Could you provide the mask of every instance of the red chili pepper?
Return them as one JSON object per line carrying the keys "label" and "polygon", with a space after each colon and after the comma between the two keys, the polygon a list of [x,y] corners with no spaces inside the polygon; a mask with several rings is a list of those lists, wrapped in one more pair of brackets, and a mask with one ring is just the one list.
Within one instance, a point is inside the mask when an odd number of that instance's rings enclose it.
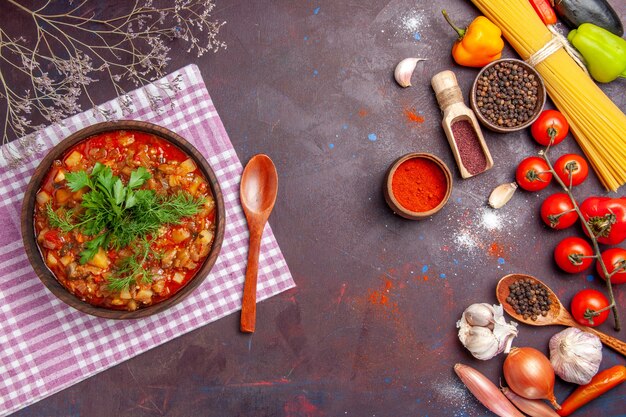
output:
{"label": "red chili pepper", "polygon": [[545,25],[551,25],[556,24],[557,18],[554,10],[549,3],[548,0],[529,0],[536,13],[537,13]]}
{"label": "red chili pepper", "polygon": [[588,384],[580,386],[564,401],[561,404],[561,409],[556,412],[561,416],[567,416],[594,399],[625,381],[626,381],[626,366],[618,365],[600,372],[594,376]]}

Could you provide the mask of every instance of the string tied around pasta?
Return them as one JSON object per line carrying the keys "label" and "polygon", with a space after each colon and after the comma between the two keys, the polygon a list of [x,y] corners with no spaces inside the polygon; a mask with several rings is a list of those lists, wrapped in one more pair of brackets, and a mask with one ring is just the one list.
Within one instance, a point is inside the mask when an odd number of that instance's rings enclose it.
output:
{"label": "string tied around pasta", "polygon": [[546,26],[552,35],[552,37],[545,45],[530,56],[526,61],[530,65],[534,67],[557,51],[562,48],[568,53],[579,67],[589,76],[589,73],[584,62],[584,58],[578,52],[561,33],[556,30],[553,25],[548,25]]}

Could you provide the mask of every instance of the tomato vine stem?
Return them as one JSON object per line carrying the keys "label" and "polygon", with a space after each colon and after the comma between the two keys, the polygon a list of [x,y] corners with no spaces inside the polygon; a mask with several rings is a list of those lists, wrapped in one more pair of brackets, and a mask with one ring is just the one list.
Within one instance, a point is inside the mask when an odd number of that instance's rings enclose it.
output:
{"label": "tomato vine stem", "polygon": [[[582,213],[572,192],[572,178],[571,171],[569,172],[570,184],[568,187],[557,174],[548,157],[548,152],[552,143],[552,139],[550,144],[539,154],[546,162],[555,179],[566,193],[569,197],[577,214],[588,233],[589,237],[592,242],[594,252],[600,265],[602,272],[605,278],[607,292],[609,296],[610,303],[607,307],[594,311],[591,315],[597,316],[604,311],[611,309],[614,317],[614,328],[617,332],[621,330],[621,326],[617,308],[617,304],[614,297],[611,280],[612,274],[610,274],[601,256],[601,252],[599,246],[596,235],[590,227]],[[551,137],[553,135],[549,133]]]}

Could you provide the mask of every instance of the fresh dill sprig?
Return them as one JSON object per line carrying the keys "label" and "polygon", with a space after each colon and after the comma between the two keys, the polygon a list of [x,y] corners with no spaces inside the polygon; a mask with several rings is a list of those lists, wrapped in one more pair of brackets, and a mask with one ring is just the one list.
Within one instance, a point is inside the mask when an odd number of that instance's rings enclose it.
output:
{"label": "fresh dill sprig", "polygon": [[110,228],[112,232],[111,241],[112,245],[117,248],[125,247],[138,237],[145,236],[155,232],[164,224],[176,224],[180,223],[181,219],[196,214],[204,201],[202,198],[196,198],[188,194],[180,193],[169,196],[159,196],[151,190],[139,190],[135,193],[136,203],[134,210],[141,215],[124,217]]}
{"label": "fresh dill sprig", "polygon": [[59,209],[56,213],[54,210],[51,203],[48,203],[46,207],[46,212],[52,227],[58,228],[62,231],[66,233],[71,231],[77,227],[72,221],[73,214],[74,214],[73,210]]}
{"label": "fresh dill sprig", "polygon": [[111,168],[96,162],[91,173],[80,171],[66,174],[67,185],[73,192],[86,188],[90,190],[83,195],[80,212],[72,210],[59,209],[55,212],[49,204],[46,209],[50,224],[65,232],[77,229],[85,235],[94,237],[85,243],[80,259],[81,265],[92,259],[101,248],[106,250],[111,248],[120,249],[155,232],[164,224],[178,224],[182,218],[195,215],[205,200],[183,193],[166,196],[158,196],[154,190],[138,189],[152,176],[143,166],[132,172],[128,182],[125,186],[121,179],[113,174]]}
{"label": "fresh dill sprig", "polygon": [[144,238],[139,240],[138,252],[128,257],[124,258],[120,261],[112,275],[108,277],[108,288],[113,291],[120,291],[139,281],[146,283],[152,282],[151,272],[144,266],[149,257],[154,255],[148,240]]}

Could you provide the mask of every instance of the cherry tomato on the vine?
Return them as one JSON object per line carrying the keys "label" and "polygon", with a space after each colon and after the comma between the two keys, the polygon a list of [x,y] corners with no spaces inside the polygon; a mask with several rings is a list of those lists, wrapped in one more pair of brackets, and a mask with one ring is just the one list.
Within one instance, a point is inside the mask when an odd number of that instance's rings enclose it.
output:
{"label": "cherry tomato on the vine", "polygon": [[559,144],[567,135],[569,130],[569,125],[563,114],[555,110],[544,110],[539,117],[531,126],[531,133],[536,142],[544,146]]}
{"label": "cherry tomato on the vine", "polygon": [[516,170],[516,180],[519,186],[525,190],[530,191],[538,191],[547,187],[552,179],[552,174],[549,169],[549,166],[543,158],[535,156],[530,156],[521,161]]}
{"label": "cherry tomato on the vine", "polygon": [[576,294],[573,298],[570,307],[572,315],[577,322],[585,326],[594,327],[598,326],[608,319],[609,309],[602,312],[597,316],[592,317],[590,313],[604,308],[610,305],[608,299],[599,291],[591,289],[584,289]]}
{"label": "cherry tomato on the vine", "polygon": [[[596,237],[599,243],[609,245],[616,245],[626,240],[626,196],[617,198],[594,196],[590,196],[579,205],[580,211],[592,232]],[[590,235],[586,227],[583,230],[585,234]]]}
{"label": "cherry tomato on the vine", "polygon": [[573,204],[567,193],[555,193],[544,200],[541,207],[541,217],[545,224],[554,229],[560,230],[570,227],[578,220],[578,216],[574,209]]}
{"label": "cherry tomato on the vine", "polygon": [[563,182],[566,186],[570,186],[570,171],[571,173],[571,186],[577,186],[584,182],[588,175],[589,171],[587,161],[582,156],[575,154],[564,154],[555,161],[554,169],[557,175]]}
{"label": "cherry tomato on the vine", "polygon": [[578,273],[590,267],[593,262],[593,250],[590,244],[585,239],[578,237],[567,237],[560,242],[555,248],[554,253],[554,258],[558,266],[564,271],[570,273]]}
{"label": "cherry tomato on the vine", "polygon": [[[611,283],[616,284],[621,284],[626,283],[626,249],[617,247],[608,249],[602,252],[601,256],[609,274],[610,274],[617,270],[611,277]],[[599,262],[597,262],[596,269],[599,275],[604,278],[603,272]]]}

